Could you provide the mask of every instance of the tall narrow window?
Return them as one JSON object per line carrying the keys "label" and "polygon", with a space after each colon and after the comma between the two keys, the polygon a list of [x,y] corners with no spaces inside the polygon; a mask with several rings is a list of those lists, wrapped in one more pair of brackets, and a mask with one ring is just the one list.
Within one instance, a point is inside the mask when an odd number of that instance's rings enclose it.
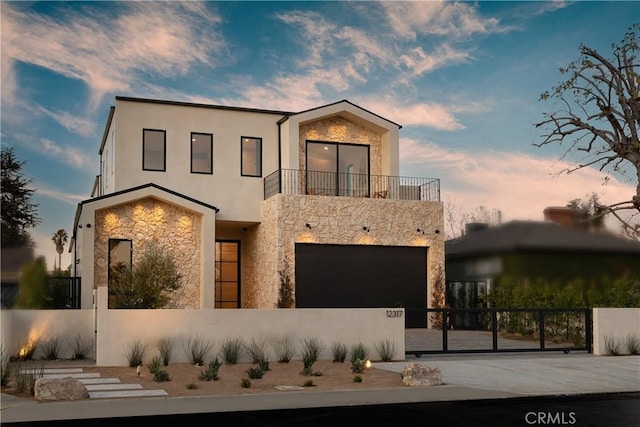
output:
{"label": "tall narrow window", "polygon": [[241,137],[241,175],[245,176],[262,177],[262,138],[248,137]]}
{"label": "tall narrow window", "polygon": [[166,171],[166,131],[162,130],[147,129],[143,129],[143,170],[156,171]]}
{"label": "tall narrow window", "polygon": [[212,161],[213,139],[213,134],[199,133],[191,132],[191,172],[195,173],[212,174]]}
{"label": "tall narrow window", "polygon": [[112,307],[112,303],[114,288],[118,281],[124,279],[126,274],[132,270],[132,241],[128,239],[108,239],[108,269],[109,307]]}
{"label": "tall narrow window", "polygon": [[240,241],[216,241],[215,252],[215,308],[240,308]]}

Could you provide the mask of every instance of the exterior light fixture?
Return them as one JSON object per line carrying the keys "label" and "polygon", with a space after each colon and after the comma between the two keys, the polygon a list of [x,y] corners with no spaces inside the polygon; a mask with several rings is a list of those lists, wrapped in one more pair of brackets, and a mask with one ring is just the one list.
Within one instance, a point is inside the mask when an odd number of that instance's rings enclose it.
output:
{"label": "exterior light fixture", "polygon": [[424,230],[423,230],[419,228],[418,227],[416,231],[419,233],[425,234]]}
{"label": "exterior light fixture", "polygon": [[306,228],[311,229],[311,225],[308,223],[306,223],[305,226]]}
{"label": "exterior light fixture", "polygon": [[436,234],[439,234],[440,232],[439,228],[438,230],[437,228],[435,231]]}
{"label": "exterior light fixture", "polygon": [[370,228],[366,226],[363,226],[362,229],[363,231],[370,232]]}
{"label": "exterior light fixture", "polygon": [[370,360],[366,360],[365,363],[365,369],[370,369],[372,366],[372,364]]}
{"label": "exterior light fixture", "polygon": [[87,223],[86,226],[86,228],[91,228],[91,224],[89,223]]}

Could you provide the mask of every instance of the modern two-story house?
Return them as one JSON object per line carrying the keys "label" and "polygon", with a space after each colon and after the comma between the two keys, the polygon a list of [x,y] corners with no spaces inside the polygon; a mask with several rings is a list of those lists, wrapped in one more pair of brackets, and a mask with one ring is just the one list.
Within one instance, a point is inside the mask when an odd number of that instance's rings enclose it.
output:
{"label": "modern two-story house", "polygon": [[292,287],[295,308],[378,307],[407,307],[407,325],[424,326],[431,282],[444,265],[443,209],[438,179],[399,177],[399,124],[345,100],[301,112],[276,111],[123,97],[116,97],[108,116],[99,150],[100,168],[90,198],[78,204],[71,247],[75,261],[75,276],[82,277],[81,308],[91,308],[93,289],[109,285],[110,271],[116,265],[132,265],[145,242],[153,240],[172,250],[183,277],[183,285],[171,304],[175,308],[238,308],[259,309],[276,308],[283,281]]}

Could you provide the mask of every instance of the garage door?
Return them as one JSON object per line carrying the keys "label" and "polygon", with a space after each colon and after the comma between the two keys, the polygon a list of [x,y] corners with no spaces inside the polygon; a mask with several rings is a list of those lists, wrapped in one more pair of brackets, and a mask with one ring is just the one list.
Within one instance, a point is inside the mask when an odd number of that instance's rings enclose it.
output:
{"label": "garage door", "polygon": [[295,245],[296,275],[296,308],[371,308],[403,306],[407,309],[405,323],[407,327],[426,327],[426,313],[420,310],[426,309],[427,293],[427,282],[426,265],[427,247],[399,247],[364,245],[332,245],[299,243]]}

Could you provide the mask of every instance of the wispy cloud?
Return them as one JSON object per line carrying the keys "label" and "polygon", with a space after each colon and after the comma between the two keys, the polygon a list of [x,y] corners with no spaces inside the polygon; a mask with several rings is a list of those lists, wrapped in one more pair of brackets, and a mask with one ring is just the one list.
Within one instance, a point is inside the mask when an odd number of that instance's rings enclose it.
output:
{"label": "wispy cloud", "polygon": [[464,125],[460,123],[452,113],[452,109],[444,105],[436,103],[408,103],[396,98],[384,99],[377,97],[373,97],[365,100],[363,106],[383,116],[404,126],[422,126],[440,130],[454,130],[463,129]]}
{"label": "wispy cloud", "polygon": [[441,183],[443,196],[453,197],[464,208],[470,211],[481,205],[502,211],[506,220],[520,219],[537,220],[543,219],[543,208],[552,205],[564,205],[569,201],[576,198],[583,198],[594,191],[603,203],[610,203],[627,200],[635,193],[634,187],[611,177],[607,185],[602,185],[606,175],[592,168],[587,168],[569,175],[557,175],[557,171],[564,166],[554,159],[549,159],[520,153],[487,151],[468,152],[449,150],[433,143],[423,143],[404,137],[401,141],[400,162],[414,172],[419,171],[425,176],[434,176],[440,171],[447,171],[450,181]]}
{"label": "wispy cloud", "polygon": [[94,121],[73,115],[67,112],[53,112],[43,107],[39,106],[37,110],[52,118],[65,128],[79,135],[87,137],[95,134],[96,124]]}
{"label": "wispy cloud", "polygon": [[467,61],[470,59],[470,53],[466,51],[456,49],[446,44],[437,47],[434,52],[430,53],[425,52],[421,46],[412,49],[406,53],[399,56],[399,64],[404,68],[409,69],[409,77],[421,76],[424,74],[444,66]]}
{"label": "wispy cloud", "polygon": [[62,162],[78,168],[93,168],[94,164],[88,154],[78,148],[67,145],[59,145],[47,138],[41,138],[36,142],[36,146],[40,151],[49,155]]}
{"label": "wispy cloud", "polygon": [[427,34],[456,37],[466,37],[479,34],[508,31],[508,28],[501,26],[499,21],[495,18],[485,18],[479,14],[476,5],[465,2],[431,1],[410,1],[406,2],[384,1],[379,3],[384,7],[390,29],[399,37],[409,39],[416,39],[418,35]]}
{"label": "wispy cloud", "polygon": [[[127,92],[151,74],[166,76],[185,75],[193,64],[205,64],[210,67],[215,67],[215,54],[221,52],[224,46],[223,38],[216,30],[221,18],[207,10],[206,3],[184,2],[121,2],[117,14],[109,14],[97,8],[78,13],[78,6],[73,3],[61,3],[60,10],[55,16],[44,16],[27,10],[14,4],[4,2],[3,6],[2,23],[3,54],[14,60],[40,66],[70,78],[83,81],[91,90],[91,106],[96,106],[104,94],[118,92]],[[197,18],[200,25],[192,25]]]}
{"label": "wispy cloud", "polygon": [[77,203],[87,199],[87,195],[81,195],[69,193],[55,189],[49,188],[38,183],[36,183],[35,191],[36,189],[36,195],[45,197],[70,204],[75,206]]}

